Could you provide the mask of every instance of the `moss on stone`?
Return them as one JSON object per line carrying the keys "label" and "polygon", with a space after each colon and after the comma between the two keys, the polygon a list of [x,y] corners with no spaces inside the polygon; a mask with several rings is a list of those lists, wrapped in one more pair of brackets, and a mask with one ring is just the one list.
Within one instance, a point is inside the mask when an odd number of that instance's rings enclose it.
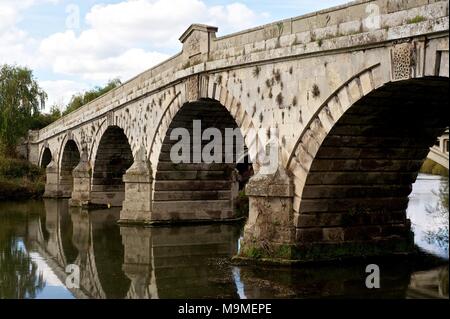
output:
{"label": "moss on stone", "polygon": [[422,22],[427,20],[424,16],[418,15],[412,18],[407,20],[407,24],[413,24]]}

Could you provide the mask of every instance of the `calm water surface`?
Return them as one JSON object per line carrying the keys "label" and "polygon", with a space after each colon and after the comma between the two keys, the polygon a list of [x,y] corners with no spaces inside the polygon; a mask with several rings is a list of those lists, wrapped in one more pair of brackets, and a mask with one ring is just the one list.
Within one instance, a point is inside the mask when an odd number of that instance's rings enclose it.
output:
{"label": "calm water surface", "polygon": [[[448,298],[448,219],[442,218],[440,202],[442,194],[449,191],[441,188],[445,181],[433,176],[420,175],[411,195],[408,215],[412,222],[417,246],[428,253],[420,259],[407,262],[380,261],[381,279],[381,288],[374,290],[365,289],[365,264],[338,264],[311,267],[291,268],[236,266],[230,264],[229,258],[238,252],[242,225],[213,225],[146,228],[117,226],[119,209],[101,210],[88,212],[68,207],[67,201],[48,200],[19,203],[0,203],[0,298],[345,298]],[[73,288],[66,272],[67,265],[77,265],[80,270],[80,289]],[[444,259],[439,260],[430,256],[438,256]]]}

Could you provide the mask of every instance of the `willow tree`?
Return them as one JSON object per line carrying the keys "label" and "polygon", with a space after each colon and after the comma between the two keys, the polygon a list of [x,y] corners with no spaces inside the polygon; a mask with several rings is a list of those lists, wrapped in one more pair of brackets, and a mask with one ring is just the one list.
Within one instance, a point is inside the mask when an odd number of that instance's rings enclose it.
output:
{"label": "willow tree", "polygon": [[44,107],[47,96],[45,92],[40,88],[30,69],[16,66],[4,65],[0,67],[0,150],[9,155],[13,155],[19,138],[26,134],[33,117],[37,115]]}

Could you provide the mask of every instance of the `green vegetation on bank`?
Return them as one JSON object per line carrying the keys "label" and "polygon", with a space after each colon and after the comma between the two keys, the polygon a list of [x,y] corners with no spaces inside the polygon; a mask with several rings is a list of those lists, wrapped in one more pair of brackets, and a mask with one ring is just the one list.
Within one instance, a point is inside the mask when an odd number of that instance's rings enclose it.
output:
{"label": "green vegetation on bank", "polygon": [[45,186],[45,174],[44,170],[32,164],[25,160],[5,158],[0,157],[0,200],[18,200],[34,198],[38,198],[43,195]]}
{"label": "green vegetation on bank", "polygon": [[449,170],[444,167],[441,165],[429,159],[426,159],[420,170],[420,173],[436,175],[447,177],[449,176]]}
{"label": "green vegetation on bank", "polygon": [[44,191],[45,179],[45,174],[42,170],[26,161],[17,158],[16,149],[21,138],[25,137],[29,129],[43,128],[50,120],[50,115],[45,115],[40,112],[44,108],[47,97],[46,93],[42,90],[34,77],[30,69],[16,66],[4,65],[0,67],[0,200],[9,200],[33,198],[42,196]]}

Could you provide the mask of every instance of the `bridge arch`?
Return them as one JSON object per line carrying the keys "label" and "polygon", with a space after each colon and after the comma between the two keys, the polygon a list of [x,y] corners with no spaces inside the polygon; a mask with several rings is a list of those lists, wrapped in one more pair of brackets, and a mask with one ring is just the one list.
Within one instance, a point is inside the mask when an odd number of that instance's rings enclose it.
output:
{"label": "bridge arch", "polygon": [[124,183],[122,179],[126,171],[133,163],[133,156],[128,137],[124,129],[116,125],[109,125],[105,122],[101,127],[95,139],[91,153],[92,172],[91,191],[91,202],[94,204],[99,204],[115,206],[121,206],[124,199],[125,187]]}
{"label": "bridge arch", "polygon": [[318,241],[340,242],[387,237],[392,235],[407,238],[411,227],[406,217],[407,200],[419,170],[436,138],[442,134],[448,126],[446,112],[448,101],[448,77],[427,77],[377,84],[371,72],[380,66],[376,65],[361,72],[339,87],[319,108],[298,140],[289,158],[287,166],[294,176],[295,191],[294,200],[295,222],[297,237],[301,242]]}
{"label": "bridge arch", "polygon": [[72,173],[75,167],[79,164],[81,157],[81,146],[74,137],[70,134],[66,134],[61,144],[59,155],[58,167],[59,169],[59,186],[60,196],[63,197],[70,198],[72,194],[74,183],[73,175]]}
{"label": "bridge arch", "polygon": [[[166,107],[155,131],[154,137],[150,145],[150,160],[153,176],[153,193],[152,218],[159,220],[178,218],[185,219],[224,219],[233,217],[235,201],[239,192],[238,176],[236,159],[249,152],[249,157],[253,156],[254,149],[252,143],[256,143],[248,135],[249,130],[255,127],[250,116],[238,100],[225,88],[214,84],[216,89],[203,94],[194,101],[188,101],[187,92],[180,92]],[[193,120],[201,120],[201,135],[209,128],[216,128],[220,130],[222,138],[226,136],[225,129],[238,129],[236,137],[244,141],[244,152],[238,152],[237,147],[233,147],[233,163],[225,163],[225,140],[222,141],[222,161],[218,163],[192,163],[193,159],[192,139],[190,141],[190,163],[184,163],[174,164],[170,159],[170,153],[171,147],[178,142],[170,140],[170,134],[173,129],[184,128],[188,130],[192,138],[193,126]],[[246,161],[239,169],[252,171],[258,168],[255,163],[251,164]],[[202,141],[202,147],[213,140]]]}
{"label": "bridge arch", "polygon": [[44,169],[50,164],[53,159],[53,156],[51,151],[49,147],[48,146],[44,146],[43,149],[39,162],[39,166]]}
{"label": "bridge arch", "polygon": [[[251,117],[242,105],[240,101],[225,87],[211,81],[210,87],[215,86],[214,90],[209,88],[200,94],[199,100],[210,100],[220,103],[229,113],[234,120],[240,130],[250,152],[253,152],[251,147],[253,142],[248,136],[249,131],[256,128]],[[149,158],[152,165],[153,173],[155,177],[157,170],[157,165],[163,142],[166,136],[170,126],[175,117],[182,108],[185,105],[190,102],[186,91],[180,91],[170,103],[166,107],[163,111],[163,114],[155,129],[152,140],[149,147]],[[255,154],[251,153],[250,156],[255,156]],[[253,169],[257,169],[256,164]]]}

